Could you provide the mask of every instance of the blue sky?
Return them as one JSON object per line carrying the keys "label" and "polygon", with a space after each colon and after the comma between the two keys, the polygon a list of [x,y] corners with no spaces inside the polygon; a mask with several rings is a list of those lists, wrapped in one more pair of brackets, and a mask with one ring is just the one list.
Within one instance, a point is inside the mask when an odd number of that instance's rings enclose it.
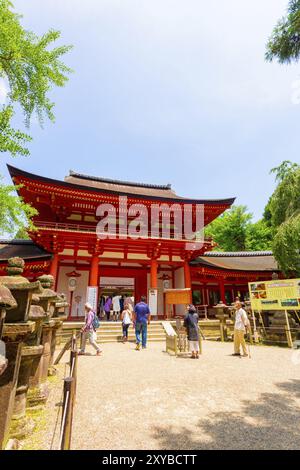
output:
{"label": "blue sky", "polygon": [[51,27],[62,31],[62,43],[73,44],[74,48],[64,61],[75,70],[66,87],[54,91],[56,121],[54,125],[46,122],[43,130],[33,118],[30,132],[34,140],[30,146],[31,156],[14,158],[1,155],[0,171],[9,182],[5,162],[32,172],[61,180],[72,169],[79,172],[119,179],[158,183],[170,183],[180,195],[198,198],[237,197],[237,203],[246,204],[258,219],[275,184],[269,170],[286,158],[299,163],[300,123],[300,106],[292,98],[300,78],[300,65],[284,66],[264,62],[265,44],[276,22],[285,12],[288,0],[253,0],[249,2],[237,0],[84,0],[14,0],[16,11],[24,13],[23,24],[40,35]]}

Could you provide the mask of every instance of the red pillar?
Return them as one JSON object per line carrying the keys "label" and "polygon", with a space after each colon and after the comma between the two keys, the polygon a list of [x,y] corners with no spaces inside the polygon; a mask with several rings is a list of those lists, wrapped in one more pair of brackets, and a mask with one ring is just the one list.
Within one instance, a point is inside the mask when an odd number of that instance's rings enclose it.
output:
{"label": "red pillar", "polygon": [[50,272],[49,274],[53,276],[54,280],[54,284],[56,287],[57,282],[58,266],[59,261],[58,254],[56,253],[54,253],[51,263],[50,268]]}
{"label": "red pillar", "polygon": [[98,287],[99,267],[99,259],[98,255],[93,255],[91,261],[89,279],[89,286],[92,287]]}
{"label": "red pillar", "polygon": [[192,288],[191,277],[190,266],[188,261],[185,261],[184,266],[184,272],[185,284],[185,288],[189,288],[190,290],[190,303],[192,303]]}
{"label": "red pillar", "polygon": [[225,305],[226,304],[225,289],[225,283],[224,279],[221,279],[219,283],[220,293],[220,297],[221,303],[222,301]]}
{"label": "red pillar", "polygon": [[158,285],[157,275],[158,269],[158,263],[156,259],[152,259],[151,261],[150,276],[150,284],[152,289],[157,289]]}

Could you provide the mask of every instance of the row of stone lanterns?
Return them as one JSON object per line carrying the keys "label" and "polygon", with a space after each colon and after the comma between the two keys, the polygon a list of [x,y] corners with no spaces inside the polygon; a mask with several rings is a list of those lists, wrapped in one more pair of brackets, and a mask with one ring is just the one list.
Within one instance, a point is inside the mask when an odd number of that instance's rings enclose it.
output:
{"label": "row of stone lanterns", "polygon": [[1,314],[0,333],[1,346],[0,357],[0,449],[5,448],[12,423],[14,437],[22,436],[28,432],[29,421],[26,417],[26,406],[34,406],[46,402],[48,395],[48,387],[47,380],[48,374],[53,374],[53,360],[56,344],[56,333],[66,319],[65,312],[68,305],[64,297],[59,295],[52,290],[53,282],[53,277],[49,275],[40,276],[34,283],[23,277],[24,261],[20,258],[12,258],[8,260],[7,276],[0,276],[0,310]]}

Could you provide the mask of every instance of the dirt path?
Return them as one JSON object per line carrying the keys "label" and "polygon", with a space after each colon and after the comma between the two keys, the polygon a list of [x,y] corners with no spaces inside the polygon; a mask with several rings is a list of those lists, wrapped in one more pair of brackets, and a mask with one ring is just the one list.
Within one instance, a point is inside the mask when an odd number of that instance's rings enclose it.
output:
{"label": "dirt path", "polygon": [[182,359],[168,356],[164,351],[164,343],[151,343],[146,351],[135,352],[133,344],[105,344],[103,357],[87,356],[79,358],[77,403],[75,408],[72,449],[269,449],[300,449],[300,352],[297,357],[291,350],[272,347],[252,347],[252,359],[230,357],[232,350],[232,343],[204,342],[203,355],[200,360]]}

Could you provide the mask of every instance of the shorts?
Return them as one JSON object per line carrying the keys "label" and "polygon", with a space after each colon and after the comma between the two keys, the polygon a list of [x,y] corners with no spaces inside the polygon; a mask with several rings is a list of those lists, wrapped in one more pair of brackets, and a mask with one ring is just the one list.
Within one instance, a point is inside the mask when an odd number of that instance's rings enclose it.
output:
{"label": "shorts", "polygon": [[189,351],[192,352],[199,352],[200,350],[199,346],[199,342],[198,340],[192,341],[189,340]]}

